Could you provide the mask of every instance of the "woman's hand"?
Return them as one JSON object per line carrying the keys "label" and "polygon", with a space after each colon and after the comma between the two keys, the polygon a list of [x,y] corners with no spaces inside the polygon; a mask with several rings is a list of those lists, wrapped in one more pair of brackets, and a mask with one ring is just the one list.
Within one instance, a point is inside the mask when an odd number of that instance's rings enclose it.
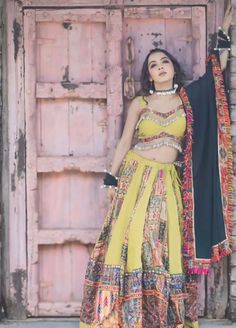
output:
{"label": "woman's hand", "polygon": [[109,202],[112,202],[115,192],[115,188],[108,188],[107,191],[107,198]]}
{"label": "woman's hand", "polygon": [[[232,8],[232,4],[231,0],[228,0],[227,7],[225,12],[224,19],[222,26],[222,27],[226,34],[228,34],[228,31],[230,27],[232,20],[233,9]],[[222,71],[227,67],[227,63],[229,55],[229,52],[226,48],[224,52],[223,50],[220,55],[220,62]]]}
{"label": "woman's hand", "polygon": [[228,2],[224,17],[224,20],[222,26],[223,29],[227,34],[232,21],[233,8],[232,7],[232,0],[228,0]]}

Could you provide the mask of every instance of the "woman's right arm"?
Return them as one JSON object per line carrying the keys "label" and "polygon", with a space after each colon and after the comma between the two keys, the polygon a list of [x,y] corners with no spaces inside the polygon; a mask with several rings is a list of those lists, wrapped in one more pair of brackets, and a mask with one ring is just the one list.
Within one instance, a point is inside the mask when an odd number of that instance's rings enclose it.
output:
{"label": "woman's right arm", "polygon": [[123,159],[128,151],[130,150],[135,129],[135,127],[139,118],[140,112],[140,104],[139,97],[135,97],[137,98],[133,99],[130,105],[128,110],[127,117],[122,135],[117,145],[114,155],[112,163],[111,170],[110,170],[113,175],[117,175]]}

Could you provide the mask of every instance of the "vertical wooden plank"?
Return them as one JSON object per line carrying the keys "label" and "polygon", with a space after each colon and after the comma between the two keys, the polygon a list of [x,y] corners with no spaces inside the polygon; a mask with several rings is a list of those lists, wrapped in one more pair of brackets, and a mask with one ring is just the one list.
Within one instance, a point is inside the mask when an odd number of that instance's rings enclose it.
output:
{"label": "vertical wooden plank", "polygon": [[107,208],[107,203],[106,194],[102,192],[100,185],[102,184],[102,180],[103,174],[79,173],[74,172],[70,174],[70,212],[71,228],[78,228],[82,230],[89,229],[93,230],[100,229],[104,220]]}
{"label": "vertical wooden plank", "polygon": [[[82,297],[83,286],[82,286],[84,279],[83,275],[84,267],[88,260],[89,255],[87,247],[72,242],[62,245],[44,246],[40,246],[39,269],[40,297],[41,303],[50,302],[52,303],[56,301],[61,303],[72,302],[78,302]],[[73,256],[74,252],[81,255],[79,257]],[[63,315],[63,307],[61,307],[62,311],[61,315]]]}
{"label": "vertical wooden plank", "polygon": [[[65,302],[69,300],[71,301],[70,297],[71,289],[71,258],[70,245],[62,245],[42,246],[40,247],[39,268],[40,300],[42,302],[55,302],[56,299],[58,303],[59,302]],[[63,280],[63,285],[61,283]]]}
{"label": "vertical wooden plank", "polygon": [[[92,80],[94,82],[100,82],[104,83],[105,82],[106,74],[106,64],[105,60],[106,48],[105,25],[105,22],[101,23],[91,24],[91,34],[92,38],[91,49],[93,55],[92,62],[92,71],[93,69]],[[99,47],[97,47],[98,42],[99,43]]]}
{"label": "vertical wooden plank", "polygon": [[[168,45],[167,50],[176,57],[180,64],[183,69],[184,67],[185,77],[186,80],[193,80],[193,69],[192,71],[193,63],[193,48],[192,50],[193,39],[191,29],[192,31],[192,19],[184,19],[179,16],[174,19],[169,19],[165,20],[165,31],[166,45]],[[186,58],[188,59],[186,63]]]}
{"label": "vertical wooden plank", "polygon": [[192,51],[193,57],[193,63],[192,67],[193,71],[193,78],[195,79],[204,74],[205,72],[206,47],[206,21],[205,8],[203,7],[193,7],[192,10],[192,29],[193,47]]}
{"label": "vertical wooden plank", "polygon": [[103,101],[99,100],[88,100],[77,99],[69,101],[69,115],[68,120],[70,145],[69,146],[69,154],[76,156],[95,156],[97,157],[106,155],[107,129],[107,110],[106,105]]}
{"label": "vertical wooden plank", "polygon": [[93,154],[96,156],[104,156],[105,154],[107,138],[107,118],[108,112],[107,114],[107,109],[103,101],[100,100],[96,101],[94,99],[93,104],[93,123],[92,121],[93,127],[93,149],[94,147]]}
{"label": "vertical wooden plank", "polygon": [[112,157],[117,141],[120,136],[121,130],[121,115],[123,111],[122,86],[122,79],[121,56],[122,25],[122,17],[121,10],[117,10],[107,10],[106,33],[107,39],[107,54],[106,58],[107,66],[107,100],[108,122],[108,132],[107,147],[108,151],[107,162],[107,168],[111,161]]}
{"label": "vertical wooden plank", "polygon": [[207,25],[207,51],[209,52],[212,47],[212,42],[213,36],[216,31],[216,19],[215,21],[216,13],[216,1],[208,1],[206,8],[207,12],[206,14],[207,20],[206,19]]}
{"label": "vertical wooden plank", "polygon": [[39,206],[38,210],[40,214],[40,229],[64,229],[69,227],[70,196],[68,176],[63,173],[43,173],[38,176],[38,194]]}
{"label": "vertical wooden plank", "polygon": [[22,11],[19,2],[10,0],[5,2],[6,6],[6,33],[7,41],[6,45],[7,61],[7,99],[5,103],[7,113],[4,113],[4,143],[5,141],[3,156],[4,167],[3,178],[4,188],[3,193],[4,229],[5,243],[4,247],[5,255],[4,265],[5,271],[5,286],[4,295],[9,318],[16,318],[21,319],[26,317],[26,306],[27,302],[26,295],[26,280],[27,276],[26,271],[26,229],[25,188],[25,128],[24,105],[24,88],[23,71],[24,67],[23,54],[23,43],[22,30],[23,32]]}
{"label": "vertical wooden plank", "polygon": [[24,17],[24,25],[25,55],[25,101],[26,123],[27,151],[26,158],[27,172],[27,217],[28,219],[27,224],[28,246],[28,310],[30,315],[34,316],[38,316],[38,249],[37,240],[38,220],[37,195],[38,197],[37,190],[38,185],[37,182],[37,155],[36,126],[36,107],[35,88],[33,87],[36,83],[36,58],[35,53],[36,49],[35,45],[36,33],[35,10],[26,10]]}
{"label": "vertical wooden plank", "polygon": [[[67,78],[66,74],[66,70],[68,63],[68,31],[64,28],[62,22],[61,24],[50,22],[37,22],[36,27],[36,35],[37,33],[36,46],[37,51],[36,54],[36,69],[37,81],[44,82],[55,82],[62,81]],[[48,11],[44,10],[43,14],[46,15]],[[58,37],[60,34],[60,38]]]}
{"label": "vertical wooden plank", "polygon": [[36,121],[38,128],[38,136],[35,132],[35,137],[37,141],[38,147],[37,155],[44,156],[51,155],[49,156],[69,155],[69,139],[68,116],[68,100],[45,100],[37,99],[37,112],[35,108]]}
{"label": "vertical wooden plank", "polygon": [[224,258],[222,261],[213,265],[213,268],[207,278],[207,317],[210,318],[221,319],[225,318],[226,314],[226,310],[228,305],[228,288],[229,290],[228,281],[228,258]]}
{"label": "vertical wooden plank", "polygon": [[199,317],[204,317],[206,313],[206,278],[203,274],[203,276],[201,276],[199,280],[200,280],[198,290],[198,313]]}
{"label": "vertical wooden plank", "polygon": [[[3,49],[5,49],[6,48],[4,43],[4,39],[5,29],[3,29],[3,26],[6,26],[4,17],[5,11],[4,13],[5,2],[1,1],[0,6],[0,114],[0,130],[2,131],[3,127],[2,129],[3,123],[2,125],[3,119],[2,115],[3,109],[3,77],[4,79],[3,72]],[[2,246],[3,242],[2,238],[3,234],[3,227],[2,212],[0,215],[0,237],[1,235],[0,242],[0,263],[2,264],[3,263],[2,252]],[[3,137],[1,133],[0,135],[0,140],[1,160],[0,167],[1,173],[3,170],[2,162],[3,146]],[[1,320],[3,315],[2,311],[3,309],[2,298],[2,294],[1,292],[0,299],[0,322]],[[0,269],[0,274],[2,278],[4,274],[3,270],[3,266],[1,265]],[[2,179],[0,179],[0,190],[3,190],[2,183]],[[2,281],[0,281],[0,289],[2,292]]]}
{"label": "vertical wooden plank", "polygon": [[[105,29],[105,22],[97,23],[90,22],[89,24],[81,23],[71,24],[68,31],[69,47],[69,61],[70,73],[71,81],[84,82],[97,82],[104,83],[106,71],[105,68],[106,42]],[[83,62],[83,65],[79,65],[77,64]]]}
{"label": "vertical wooden plank", "polygon": [[[92,70],[92,66],[91,64],[93,55],[91,50],[92,50],[91,30],[92,28],[91,23],[87,24],[80,23],[78,24],[73,24],[70,31],[68,33],[70,50],[69,48],[69,67],[71,79],[72,81],[85,82],[91,82]],[[78,51],[73,51],[75,46],[77,46]],[[83,63],[83,65],[78,65],[78,62]]]}

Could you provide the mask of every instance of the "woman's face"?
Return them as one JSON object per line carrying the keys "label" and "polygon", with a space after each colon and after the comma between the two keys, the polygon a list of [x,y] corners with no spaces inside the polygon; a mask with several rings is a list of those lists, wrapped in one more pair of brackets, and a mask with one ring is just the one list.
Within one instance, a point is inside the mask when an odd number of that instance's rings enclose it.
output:
{"label": "woman's face", "polygon": [[148,68],[150,76],[150,80],[151,79],[156,83],[165,83],[171,81],[172,83],[174,76],[174,67],[172,61],[164,53],[160,52],[154,52],[149,56],[148,63]]}

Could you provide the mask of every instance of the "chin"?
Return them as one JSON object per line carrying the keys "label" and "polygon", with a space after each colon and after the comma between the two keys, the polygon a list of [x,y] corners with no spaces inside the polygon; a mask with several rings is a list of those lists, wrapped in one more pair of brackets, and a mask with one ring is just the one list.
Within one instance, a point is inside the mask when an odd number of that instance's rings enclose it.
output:
{"label": "chin", "polygon": [[173,84],[173,80],[171,79],[164,79],[156,81],[157,84],[165,84],[169,83],[171,88]]}
{"label": "chin", "polygon": [[159,78],[156,80],[156,83],[160,84],[163,83],[168,83],[172,84],[173,82],[173,78],[171,77],[172,78],[165,76],[162,78],[157,77]]}

